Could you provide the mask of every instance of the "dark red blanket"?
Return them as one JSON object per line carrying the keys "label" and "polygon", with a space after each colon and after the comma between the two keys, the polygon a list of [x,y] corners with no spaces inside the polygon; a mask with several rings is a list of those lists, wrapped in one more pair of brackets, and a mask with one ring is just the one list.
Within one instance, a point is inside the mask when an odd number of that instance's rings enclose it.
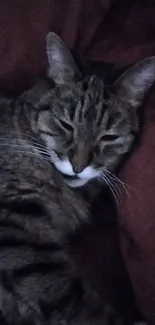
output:
{"label": "dark red blanket", "polygon": [[[0,0],[0,88],[16,92],[24,89],[31,85],[44,72],[46,63],[45,48],[45,36],[50,29],[60,35],[71,50],[75,50],[76,54],[84,66],[90,61],[103,61],[114,64],[116,68],[124,67],[138,60],[150,55],[155,55],[155,0],[48,0],[40,1],[36,0]],[[155,99],[153,89],[145,110],[145,124],[140,147],[132,156],[122,172],[121,178],[128,184],[129,197],[123,202],[122,211],[119,215],[119,235],[121,239],[121,248],[128,274],[131,280],[137,305],[143,314],[155,320],[155,184]],[[125,285],[127,280],[124,273],[118,245],[117,235],[113,223],[106,228],[94,226],[87,235],[83,236],[79,249],[82,245],[81,255],[87,269],[91,267],[93,279],[101,279],[98,283],[99,287],[110,293],[111,297],[122,297],[122,304],[126,297]],[[103,210],[103,217],[109,212]]]}

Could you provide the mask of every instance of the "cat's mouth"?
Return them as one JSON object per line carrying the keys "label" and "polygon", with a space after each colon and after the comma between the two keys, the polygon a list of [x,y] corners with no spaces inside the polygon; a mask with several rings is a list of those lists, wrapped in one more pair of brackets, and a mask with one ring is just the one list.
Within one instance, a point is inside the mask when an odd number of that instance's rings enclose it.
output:
{"label": "cat's mouth", "polygon": [[51,159],[58,171],[62,173],[67,184],[71,186],[72,187],[79,187],[84,185],[92,179],[93,179],[99,176],[100,172],[96,170],[92,165],[88,166],[81,171],[80,173],[76,174],[75,173],[73,170],[73,168],[68,158],[68,157],[59,158],[58,155],[54,154],[56,155],[51,155]]}
{"label": "cat's mouth", "polygon": [[70,187],[75,188],[82,187],[87,184],[89,180],[88,179],[86,180],[87,179],[82,179],[77,175],[73,176],[65,175],[63,173],[63,176],[67,185]]}
{"label": "cat's mouth", "polygon": [[73,180],[77,180],[81,177],[77,177],[79,176],[77,175],[72,176],[63,174],[63,175],[65,178],[65,179],[70,181]]}

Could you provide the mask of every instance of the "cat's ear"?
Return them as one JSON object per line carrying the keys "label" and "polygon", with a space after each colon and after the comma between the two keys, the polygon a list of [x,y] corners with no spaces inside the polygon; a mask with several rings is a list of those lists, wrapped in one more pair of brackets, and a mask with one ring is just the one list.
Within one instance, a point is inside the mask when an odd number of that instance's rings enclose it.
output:
{"label": "cat's ear", "polygon": [[147,93],[147,92],[155,81],[155,57],[150,57],[139,62],[132,67],[127,70],[114,84],[113,87],[115,94],[121,99],[131,104],[132,106],[137,108],[141,104],[144,97]]}
{"label": "cat's ear", "polygon": [[47,35],[46,40],[46,48],[48,60],[49,67],[48,70],[48,77],[53,79],[56,83],[61,84],[67,83],[79,79],[81,75],[73,58],[71,54],[63,42],[55,33],[51,32],[50,31]]}

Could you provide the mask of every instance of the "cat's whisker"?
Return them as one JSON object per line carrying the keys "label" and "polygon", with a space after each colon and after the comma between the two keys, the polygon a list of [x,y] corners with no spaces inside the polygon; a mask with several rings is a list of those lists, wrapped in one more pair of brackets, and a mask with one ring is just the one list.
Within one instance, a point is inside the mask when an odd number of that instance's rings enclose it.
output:
{"label": "cat's whisker", "polygon": [[101,174],[103,175],[100,175],[98,179],[102,182],[105,182],[111,191],[117,205],[118,206],[119,206],[119,202],[116,190],[109,180],[107,176],[105,174]]}
{"label": "cat's whisker", "polygon": [[39,142],[32,141],[28,141],[27,139],[27,143],[41,149],[45,149],[46,150],[45,146],[38,143]]}
{"label": "cat's whisker", "polygon": [[106,174],[106,169],[102,175],[103,179],[104,178],[106,177],[108,180],[108,181],[111,185],[116,194],[117,200],[120,203],[117,205],[120,205],[122,201],[123,194],[121,188],[120,189],[120,184],[114,179],[107,173]]}
{"label": "cat's whisker", "polygon": [[118,204],[117,204],[119,207],[121,200],[122,202],[122,193],[119,187],[109,176],[110,175],[105,175],[108,180],[108,181],[113,189],[115,193],[115,195],[117,198],[117,200]]}
{"label": "cat's whisker", "polygon": [[129,192],[127,188],[127,184],[126,184],[120,180],[117,176],[108,170],[106,170],[105,173],[107,173],[112,181],[113,178],[113,182],[115,181],[119,187],[119,189],[121,185],[122,192],[123,191],[124,191],[128,197],[129,199],[130,197],[130,196]]}
{"label": "cat's whisker", "polygon": [[[18,139],[14,139],[15,141],[13,142],[9,140],[11,139],[7,139],[6,137],[4,138],[0,138],[0,145],[6,144],[4,145],[12,145],[21,146],[21,147],[25,146],[25,142],[24,144],[23,140]],[[40,144],[36,142],[26,141],[27,144],[40,149],[46,150],[46,147],[44,145],[40,145]]]}
{"label": "cat's whisker", "polygon": [[[2,146],[6,146],[18,148],[21,148],[25,150],[30,148],[24,147],[22,143],[20,144],[16,143],[18,144],[14,143],[8,143],[10,142],[6,143],[2,142],[2,144],[0,141],[0,145]],[[48,152],[45,147],[43,148],[39,147],[35,145],[34,147],[33,145],[33,148],[30,149],[34,149],[37,149],[39,152],[48,154]]]}
{"label": "cat's whisker", "polygon": [[[39,141],[35,140],[37,141],[30,141],[26,139],[27,143],[31,145],[34,145],[40,148],[45,149],[45,146],[37,142]],[[2,142],[3,144],[3,141],[7,141],[7,139],[9,144],[10,139],[6,137],[2,138],[1,136],[0,143]],[[16,140],[20,143],[22,144],[23,142],[23,140],[17,138]]]}
{"label": "cat's whisker", "polygon": [[[36,153],[42,154],[42,159],[44,159],[44,160],[49,162],[49,158],[48,160],[49,154],[46,150],[40,150],[39,148],[35,148],[35,146],[33,151],[33,148],[29,148],[25,147],[22,146],[17,144],[3,143],[1,144],[0,142],[0,146],[8,146],[11,153],[11,149],[14,154],[15,152],[35,157],[38,157],[39,159],[39,155]],[[46,158],[45,156],[45,155],[47,156]],[[14,151],[12,150],[15,149]]]}
{"label": "cat's whisker", "polygon": [[115,180],[110,177],[108,176],[110,175],[105,175],[109,178],[108,179],[111,183],[115,189],[115,191],[116,191],[119,202],[121,203],[123,198],[123,194],[121,189],[119,185]]}
{"label": "cat's whisker", "polygon": [[25,150],[21,150],[19,147],[16,151],[12,151],[14,154],[14,152],[21,153],[24,155],[24,154],[28,154],[34,156],[39,157],[37,154],[37,152],[28,150],[27,149]]}
{"label": "cat's whisker", "polygon": [[[33,140],[37,140],[37,138],[24,132],[21,132],[20,130],[20,135],[24,135],[22,136],[29,138]],[[18,137],[18,132],[15,130],[10,130],[8,126],[8,134],[14,134],[15,136],[15,133]],[[3,126],[5,127],[5,131],[7,129],[7,125],[6,125],[2,123],[0,123],[0,126],[4,127]]]}
{"label": "cat's whisker", "polygon": [[125,186],[127,185],[123,182],[114,174],[107,169],[106,168],[106,172],[116,179],[116,180],[124,186]]}
{"label": "cat's whisker", "polygon": [[115,187],[117,187],[117,189],[121,199],[122,199],[123,193],[124,188],[120,187],[120,185],[116,180],[115,178],[114,178],[105,171],[105,173],[108,178],[112,183],[114,186]]}
{"label": "cat's whisker", "polygon": [[124,187],[129,186],[127,184],[122,181],[114,174],[108,170],[105,171],[109,174],[114,178]]}
{"label": "cat's whisker", "polygon": [[119,207],[120,201],[120,197],[117,190],[114,185],[106,175],[107,180],[109,184],[109,185],[111,192],[113,189],[113,192],[112,192],[116,203],[117,207]]}
{"label": "cat's whisker", "polygon": [[121,181],[120,179],[116,177],[116,175],[108,171],[108,173],[110,173],[116,180],[117,178],[117,180],[122,186],[123,188],[124,186],[124,190],[125,190],[127,195],[130,197],[130,195],[128,189],[134,191],[132,190],[136,191],[137,190],[130,185],[126,183]]}

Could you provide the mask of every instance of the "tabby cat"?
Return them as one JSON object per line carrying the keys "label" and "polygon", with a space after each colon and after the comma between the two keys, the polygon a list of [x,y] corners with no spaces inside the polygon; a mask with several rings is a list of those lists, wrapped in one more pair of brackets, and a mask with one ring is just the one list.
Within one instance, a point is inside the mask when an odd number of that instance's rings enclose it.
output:
{"label": "tabby cat", "polygon": [[14,325],[108,325],[106,309],[96,294],[84,280],[69,253],[70,247],[69,242],[70,234],[74,234],[81,224],[88,220],[89,212],[89,206],[82,196],[80,190],[74,188],[89,185],[93,179],[104,178],[109,172],[113,172],[124,156],[130,149],[138,130],[137,108],[141,105],[143,97],[155,80],[155,58],[146,59],[127,71],[110,89],[106,89],[103,81],[94,76],[82,79],[77,67],[71,55],[62,42],[54,33],[49,33],[47,37],[47,53],[49,66],[46,78],[41,80],[30,90],[25,92],[16,99],[1,98],[0,111],[0,257],[0,316],[1,324]]}

